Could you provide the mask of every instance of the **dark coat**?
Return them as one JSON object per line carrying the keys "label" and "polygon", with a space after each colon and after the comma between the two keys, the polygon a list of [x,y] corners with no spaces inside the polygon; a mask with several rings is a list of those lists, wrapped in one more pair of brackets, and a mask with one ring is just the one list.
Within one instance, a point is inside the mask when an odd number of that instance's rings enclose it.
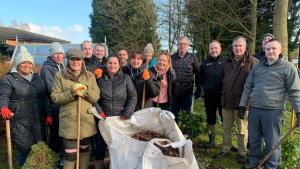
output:
{"label": "dark coat", "polygon": [[158,96],[160,91],[159,83],[153,73],[149,71],[150,75],[150,78],[147,80],[145,82],[142,76],[144,70],[146,66],[145,62],[138,70],[138,74],[134,77],[132,71],[133,68],[132,68],[130,64],[123,67],[122,68],[123,73],[129,75],[131,78],[134,84],[138,95],[138,99],[135,111],[141,110],[142,105],[142,101],[144,84],[145,84],[145,99],[144,108],[148,108],[153,107],[152,98],[154,98]]}
{"label": "dark coat", "polygon": [[[233,57],[234,57],[232,52],[230,53],[230,57],[229,57],[224,61],[222,69],[222,84],[223,86],[221,100],[221,104],[224,109],[238,110],[239,109],[239,105],[244,88],[244,85],[246,81],[246,79],[250,72],[252,68],[258,61],[257,59],[249,55],[248,51],[244,52],[247,56],[237,65],[236,69],[234,68]],[[247,104],[247,110],[249,107],[249,101]]]}
{"label": "dark coat", "polygon": [[193,54],[189,53],[186,54],[185,57],[181,58],[178,53],[177,51],[176,53],[171,56],[173,69],[174,69],[178,80],[178,88],[179,86],[178,93],[184,95],[193,92],[194,80],[194,74],[196,74],[199,72],[199,68],[200,64],[198,60]]}
{"label": "dark coat", "polygon": [[52,100],[50,96],[52,92],[52,85],[54,80],[55,74],[59,71],[64,69],[65,68],[62,62],[59,67],[52,59],[49,55],[47,58],[47,61],[45,61],[41,70],[41,77],[43,80],[45,84],[45,88],[47,95],[48,99],[49,97],[50,103],[52,108],[58,108],[61,106],[56,104],[52,101]]}
{"label": "dark coat", "polygon": [[[168,85],[167,89],[168,97],[168,105],[170,109],[170,111],[176,101],[178,93],[177,80],[177,78],[175,72],[169,68],[167,72],[167,79]],[[154,67],[150,67],[152,68],[149,68],[149,72],[150,70],[155,76],[156,78],[157,72]]]}
{"label": "dark coat", "polygon": [[100,98],[96,104],[93,105],[96,107],[98,113],[100,113],[104,112],[105,116],[107,117],[114,116],[118,116],[121,114],[128,119],[129,119],[134,112],[137,102],[137,93],[134,85],[131,79],[127,74],[123,74],[122,70],[119,70],[116,74],[113,79],[108,75],[106,67],[105,66],[102,76],[96,80],[99,88],[101,92],[100,93]]}
{"label": "dark coat", "polygon": [[10,121],[11,135],[15,148],[24,153],[29,153],[31,149],[31,146],[35,144],[39,141],[46,141],[46,114],[49,113],[51,114],[51,108],[48,100],[46,96],[44,83],[37,73],[33,73],[31,82],[22,77],[18,72],[14,72],[10,71],[0,82],[0,108],[7,107],[14,115]]}
{"label": "dark coat", "polygon": [[252,56],[259,60],[259,61],[265,58],[265,51],[263,51],[262,47],[257,54],[256,52],[253,56],[252,54]]}
{"label": "dark coat", "polygon": [[94,71],[98,68],[102,67],[103,65],[102,61],[101,63],[100,61],[93,53],[91,58],[86,58],[84,59],[85,65],[87,70],[93,73],[94,73]]}
{"label": "dark coat", "polygon": [[220,94],[221,94],[222,88],[222,68],[223,62],[228,58],[222,55],[219,55],[215,61],[211,56],[203,62],[201,66],[200,67],[199,73],[196,79],[197,79],[196,82],[200,83],[202,86],[205,93]]}

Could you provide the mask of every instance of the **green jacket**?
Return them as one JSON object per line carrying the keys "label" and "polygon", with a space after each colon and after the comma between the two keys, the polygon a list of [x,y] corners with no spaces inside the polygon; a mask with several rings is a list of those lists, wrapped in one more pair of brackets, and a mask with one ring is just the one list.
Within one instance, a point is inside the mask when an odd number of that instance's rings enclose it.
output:
{"label": "green jacket", "polygon": [[252,69],[246,80],[244,87],[244,89],[239,106],[245,106],[250,97],[250,105],[257,108],[266,109],[285,109],[286,94],[288,96],[291,103],[296,113],[300,112],[300,82],[297,70],[295,66],[291,63],[284,59],[284,55],[280,54],[280,59],[275,62],[270,66],[264,63],[264,59],[255,65]]}
{"label": "green jacket", "polygon": [[97,133],[95,120],[93,115],[89,108],[91,108],[93,103],[95,103],[99,100],[100,96],[100,89],[99,89],[94,75],[88,71],[85,72],[79,75],[78,80],[67,68],[62,71],[56,73],[52,88],[52,92],[51,97],[55,104],[61,105],[60,109],[59,120],[59,136],[68,139],[77,139],[77,131],[78,109],[78,97],[72,97],[71,86],[76,83],[80,83],[86,85],[89,93],[87,97],[81,99],[81,108],[80,112],[81,116],[80,121],[80,139],[92,136]]}

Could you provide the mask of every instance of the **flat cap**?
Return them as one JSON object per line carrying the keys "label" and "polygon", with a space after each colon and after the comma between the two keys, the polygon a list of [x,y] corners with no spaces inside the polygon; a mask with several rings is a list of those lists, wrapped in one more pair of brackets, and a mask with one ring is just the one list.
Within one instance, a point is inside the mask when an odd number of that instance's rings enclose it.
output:
{"label": "flat cap", "polygon": [[84,54],[81,50],[74,48],[70,48],[66,53],[66,55],[67,59],[72,58],[74,57],[79,58],[83,60],[86,56],[85,53]]}

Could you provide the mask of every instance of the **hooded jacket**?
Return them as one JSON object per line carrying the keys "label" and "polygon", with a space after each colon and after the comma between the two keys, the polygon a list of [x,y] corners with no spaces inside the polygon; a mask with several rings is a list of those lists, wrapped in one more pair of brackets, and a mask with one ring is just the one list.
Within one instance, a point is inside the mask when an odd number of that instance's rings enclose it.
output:
{"label": "hooded jacket", "polygon": [[151,68],[152,67],[157,63],[155,59],[152,57],[152,59],[150,63],[149,64],[148,68]]}
{"label": "hooded jacket", "polygon": [[98,77],[97,82],[99,89],[101,90],[100,97],[100,98],[97,103],[93,105],[96,107],[98,113],[104,113],[106,117],[115,116],[119,116],[120,114],[126,118],[129,119],[134,112],[137,102],[138,99],[136,90],[134,85],[131,79],[127,74],[123,74],[122,70],[119,69],[115,76],[112,79],[108,74],[106,66],[104,69],[103,67],[103,74],[99,79]]}
{"label": "hooded jacket", "polygon": [[43,80],[39,77],[37,73],[33,73],[31,81],[27,80],[16,71],[16,68],[13,68],[0,82],[0,108],[7,107],[14,115],[10,120],[10,124],[12,140],[15,148],[24,153],[29,153],[31,149],[31,146],[35,144],[39,141],[46,141],[46,114],[51,114],[51,109],[48,98],[46,96],[45,88]]}
{"label": "hooded jacket", "polygon": [[146,68],[146,64],[144,63],[143,63],[140,68],[136,69],[138,70],[133,69],[131,65],[130,64],[123,67],[122,68],[123,73],[129,75],[131,78],[135,86],[137,92],[138,98],[137,104],[135,110],[136,111],[141,110],[142,105],[142,101],[144,84],[145,84],[145,99],[144,108],[149,108],[153,106],[152,99],[153,98],[157,97],[159,95],[160,89],[159,84],[153,73],[150,71],[149,70],[150,76],[150,78],[145,81],[144,80],[142,76],[143,73],[145,68]]}
{"label": "hooded jacket", "polygon": [[64,69],[65,67],[62,62],[59,66],[53,61],[49,55],[47,58],[47,61],[45,61],[41,70],[41,77],[43,80],[45,84],[45,88],[47,95],[48,99],[49,97],[50,103],[52,108],[58,108],[61,107],[53,102],[50,96],[52,92],[52,86],[54,79],[56,73]]}

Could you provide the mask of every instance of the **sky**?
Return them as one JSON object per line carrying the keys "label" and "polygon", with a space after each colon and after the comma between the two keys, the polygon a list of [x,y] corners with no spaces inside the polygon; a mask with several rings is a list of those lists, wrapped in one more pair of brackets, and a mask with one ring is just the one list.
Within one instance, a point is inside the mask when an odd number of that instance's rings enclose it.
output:
{"label": "sky", "polygon": [[80,43],[86,40],[92,41],[89,35],[90,20],[89,16],[92,12],[92,5],[91,7],[92,0],[28,0],[13,0],[9,1],[5,0],[0,0],[0,20],[2,20],[5,27],[8,27],[15,18],[18,22],[27,23],[30,25],[31,32],[42,34],[48,36],[70,41],[72,43]]}

